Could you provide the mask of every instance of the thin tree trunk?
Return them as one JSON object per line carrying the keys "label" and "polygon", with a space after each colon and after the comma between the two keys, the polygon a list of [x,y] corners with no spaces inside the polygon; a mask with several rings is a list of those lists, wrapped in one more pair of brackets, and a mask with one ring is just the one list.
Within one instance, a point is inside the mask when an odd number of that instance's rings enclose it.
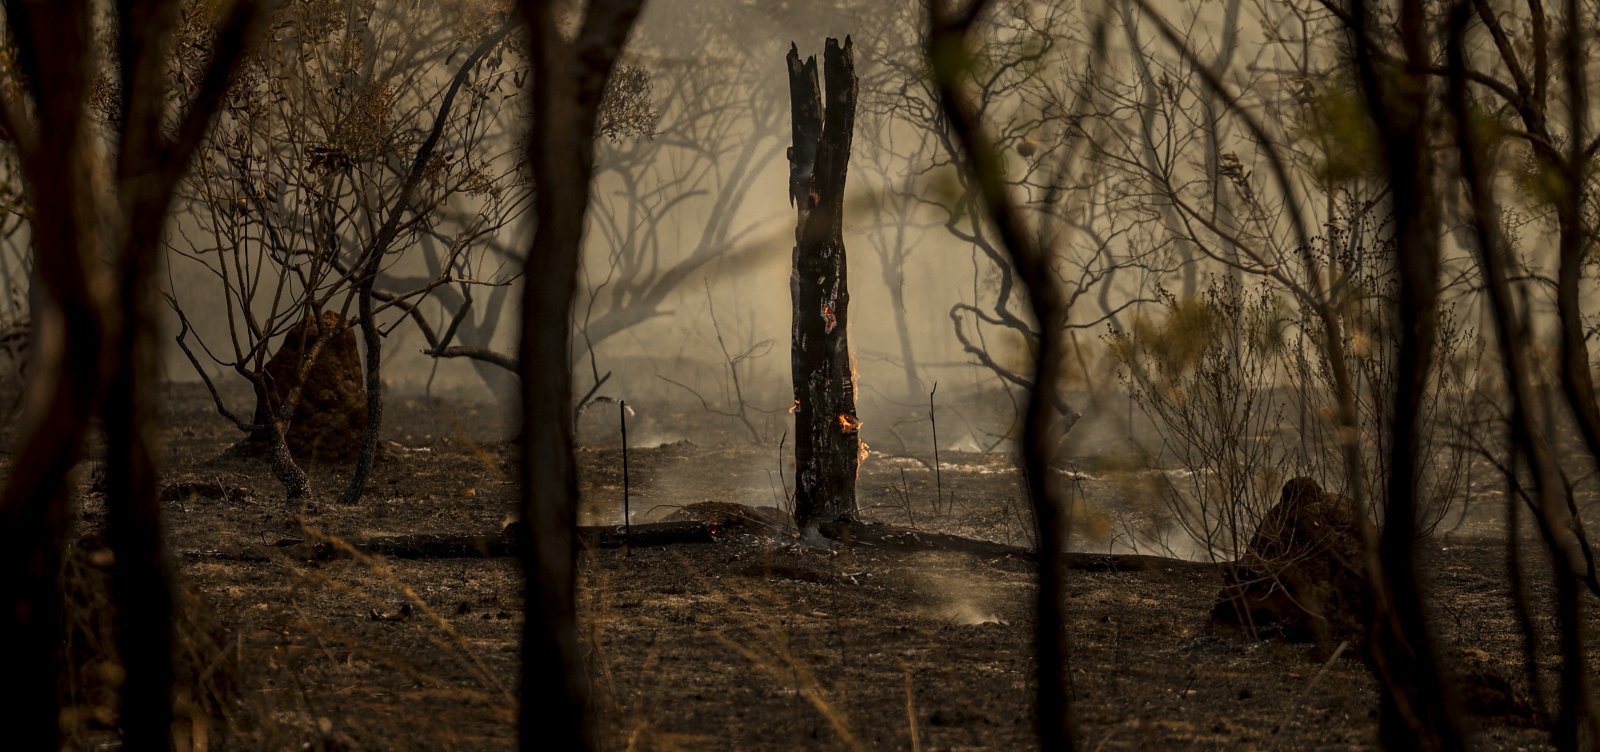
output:
{"label": "thin tree trunk", "polygon": [[[1466,91],[1464,37],[1467,23],[1465,7],[1452,14],[1449,42],[1450,96],[1462,169],[1473,205],[1477,255],[1488,296],[1506,382],[1513,404],[1508,424],[1510,449],[1527,458],[1533,482],[1536,521],[1549,552],[1557,589],[1557,610],[1562,667],[1560,675],[1560,716],[1550,731],[1557,749],[1581,749],[1597,736],[1585,658],[1580,578],[1592,577],[1581,526],[1564,497],[1567,492],[1547,441],[1535,424],[1534,397],[1526,344],[1529,339],[1512,301],[1507,246],[1499,228],[1499,207],[1491,195],[1492,185],[1486,174],[1486,147],[1475,141]],[[1576,297],[1568,298],[1569,272],[1575,281],[1578,270],[1568,267],[1567,257],[1575,225],[1560,216],[1562,263],[1557,306],[1562,316],[1564,359],[1575,355],[1566,316],[1575,312]],[[1583,400],[1574,400],[1573,387],[1588,381],[1587,365],[1577,374],[1565,363],[1563,386],[1568,403],[1583,425]],[[1531,620],[1524,625],[1525,656],[1530,666],[1537,666]],[[1514,557],[1517,532],[1515,524],[1507,524],[1508,545]],[[1508,518],[1514,523],[1516,499],[1508,495]],[[1514,592],[1520,619],[1526,593]],[[1557,206],[1562,216],[1572,205]],[[1576,348],[1585,348],[1580,337]]]}
{"label": "thin tree trunk", "polygon": [[[158,169],[154,152],[140,147],[150,135],[141,129],[158,127],[157,108],[143,105],[127,117],[118,177],[126,236],[122,239],[116,336],[109,363],[110,381],[102,415],[106,435],[107,535],[114,557],[110,591],[116,613],[117,651],[127,674],[120,692],[119,720],[126,749],[170,749],[173,718],[173,595],[161,513],[155,451],[157,355],[151,316],[167,200],[160,187],[141,177]],[[161,40],[143,40],[157,49],[125,50],[136,70],[126,75],[160,76]],[[140,37],[138,23],[168,28],[176,6],[147,9],[162,18],[124,17],[123,41]]]}
{"label": "thin tree trunk", "polygon": [[[1557,203],[1560,260],[1557,299],[1561,327],[1562,383],[1564,396],[1577,421],[1592,459],[1600,462],[1600,405],[1597,405],[1580,298],[1580,281],[1591,247],[1583,229],[1584,191],[1589,178],[1587,86],[1581,28],[1585,16],[1576,0],[1567,0],[1562,4],[1568,32],[1562,46],[1562,65],[1568,97],[1566,159],[1562,165],[1563,191]],[[1592,589],[1596,580],[1595,557],[1569,493],[1566,514],[1550,510],[1564,518],[1565,534],[1574,545],[1560,553],[1553,548],[1568,542],[1546,535],[1557,563],[1557,600],[1563,662],[1560,687],[1561,713],[1553,736],[1560,749],[1588,749],[1600,743],[1600,724],[1592,701],[1585,645],[1582,595],[1577,580],[1580,570]]]}
{"label": "thin tree trunk", "polygon": [[563,40],[552,4],[525,0],[520,8],[532,28],[532,72],[533,117],[529,152],[535,191],[535,235],[529,250],[523,293],[523,322],[519,343],[519,370],[522,381],[521,524],[517,526],[526,582],[518,743],[525,750],[584,750],[596,746],[588,715],[588,685],[576,632],[576,548],[572,539],[579,496],[575,465],[572,377],[568,356],[571,342],[571,313],[576,294],[577,272],[594,159],[593,146],[599,102],[627,35],[642,8],[642,0],[595,0],[587,6],[574,42]]}
{"label": "thin tree trunk", "polygon": [[[8,744],[19,749],[55,750],[60,747],[58,687],[63,636],[60,574],[64,540],[68,529],[68,474],[80,458],[83,441],[99,398],[106,313],[93,297],[93,255],[80,228],[97,227],[88,195],[86,116],[78,96],[88,82],[86,63],[69,54],[59,65],[44,66],[37,38],[44,37],[70,50],[87,43],[89,28],[88,9],[68,5],[25,9],[8,2],[6,20],[18,41],[20,61],[38,66],[28,77],[39,124],[33,149],[17,149],[33,214],[32,241],[36,280],[45,284],[49,299],[38,322],[27,386],[26,412],[0,502],[0,586],[0,636],[7,684],[17,689],[3,710]],[[38,10],[37,15],[17,15],[18,10]]]}
{"label": "thin tree trunk", "polygon": [[814,55],[802,63],[796,46],[792,45],[787,60],[791,96],[793,145],[790,150],[790,197],[798,212],[791,284],[792,308],[792,374],[794,391],[796,478],[795,513],[797,526],[808,531],[820,523],[845,520],[856,511],[855,484],[859,464],[860,438],[855,402],[856,387],[848,339],[849,294],[847,260],[842,235],[844,189],[854,123],[857,85],[849,36],[841,47],[836,39],[828,39],[825,46],[826,105]]}
{"label": "thin tree trunk", "polygon": [[1061,334],[1067,322],[1068,309],[1052,268],[1051,250],[1037,243],[1003,183],[1003,166],[984,129],[978,108],[962,89],[968,73],[969,56],[964,38],[987,3],[977,2],[958,11],[936,1],[929,5],[931,28],[926,51],[932,65],[942,108],[965,153],[963,165],[976,182],[985,209],[1028,292],[1029,303],[1040,333],[1025,418],[1022,452],[1023,465],[1038,530],[1039,582],[1036,598],[1036,715],[1041,749],[1053,752],[1072,749],[1074,744],[1065,609],[1065,549],[1070,535],[1070,521],[1050,459],[1050,440],[1059,411],[1057,389],[1063,352]]}
{"label": "thin tree trunk", "polygon": [[924,393],[917,371],[912,337],[908,320],[905,298],[906,218],[896,224],[892,247],[886,247],[881,255],[881,272],[883,281],[888,289],[896,333],[899,343],[902,366],[906,383],[906,396],[910,399],[919,399]]}
{"label": "thin tree trunk", "polygon": [[[106,434],[107,526],[108,541],[115,557],[110,589],[116,609],[118,653],[126,670],[119,715],[125,745],[130,749],[154,749],[168,747],[173,719],[172,616],[174,598],[170,585],[171,569],[164,546],[165,537],[158,500],[159,488],[151,431],[156,420],[154,350],[143,311],[125,311],[119,353],[122,364],[109,388],[104,420]],[[138,306],[149,280],[140,278],[137,289],[125,289],[127,306]]]}
{"label": "thin tree trunk", "polygon": [[[1373,574],[1376,596],[1371,652],[1380,682],[1380,738],[1388,749],[1461,749],[1464,744],[1452,688],[1443,681],[1424,606],[1424,595],[1415,573],[1416,499],[1421,468],[1418,461],[1421,402],[1428,384],[1436,338],[1439,266],[1438,209],[1428,133],[1429,95],[1426,79],[1419,75],[1378,70],[1366,42],[1372,17],[1370,9],[1359,2],[1354,10],[1353,43],[1363,92],[1383,147],[1396,230],[1395,270],[1399,283],[1396,317],[1399,334],[1392,413],[1387,500],[1378,549],[1379,570]],[[1407,58],[1421,65],[1426,55],[1425,19],[1420,0],[1408,0],[1400,8],[1400,34]]]}
{"label": "thin tree trunk", "polygon": [[[0,645],[5,645],[7,683],[19,689],[5,707],[7,741],[19,749],[59,749],[57,684],[61,673],[62,601],[59,579],[64,540],[69,527],[67,482],[71,468],[77,463],[93,409],[99,332],[96,314],[80,300],[64,307],[66,315],[40,332],[52,332],[54,341],[37,343],[29,370],[29,427],[19,432],[16,451],[0,502],[0,570],[8,574],[0,579]],[[63,358],[67,336],[89,357],[68,361]],[[52,307],[52,316],[63,310]]]}
{"label": "thin tree trunk", "polygon": [[171,605],[156,489],[157,479],[149,432],[153,413],[154,353],[149,333],[151,282],[158,264],[160,236],[176,185],[216,111],[258,17],[255,3],[236,3],[220,21],[215,51],[185,108],[174,114],[168,95],[167,53],[179,6],[172,2],[123,3],[117,7],[115,57],[121,97],[115,142],[115,181],[108,185],[98,178],[88,107],[93,86],[90,65],[99,44],[89,2],[27,3],[5,2],[17,66],[25,75],[27,107],[0,106],[0,127],[17,149],[30,203],[35,264],[57,320],[38,327],[44,336],[28,386],[37,404],[0,502],[0,616],[0,642],[10,656],[5,677],[18,691],[6,711],[8,743],[27,749],[56,749],[60,736],[58,697],[62,638],[60,568],[67,521],[69,471],[78,458],[91,416],[100,411],[107,433],[109,533],[116,559],[112,583],[118,648],[126,673],[120,707],[125,748],[169,749],[172,713]]}
{"label": "thin tree trunk", "polygon": [[376,455],[383,422],[383,381],[381,375],[382,343],[381,332],[374,317],[374,286],[383,261],[399,236],[402,218],[408,215],[412,197],[434,155],[455,101],[467,79],[482,60],[509,35],[514,27],[510,20],[481,41],[457,69],[434,117],[428,136],[419,147],[406,178],[390,207],[387,219],[374,235],[371,244],[366,250],[357,285],[359,324],[363,334],[367,420],[351,481],[339,499],[342,504],[353,504],[361,499]]}

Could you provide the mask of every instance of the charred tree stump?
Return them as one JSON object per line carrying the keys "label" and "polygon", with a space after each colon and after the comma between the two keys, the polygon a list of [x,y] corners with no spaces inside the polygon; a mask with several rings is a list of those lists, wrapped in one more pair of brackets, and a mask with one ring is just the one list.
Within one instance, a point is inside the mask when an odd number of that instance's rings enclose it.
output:
{"label": "charred tree stump", "polygon": [[796,525],[805,531],[822,523],[847,519],[855,510],[855,484],[862,445],[858,433],[861,424],[856,415],[854,373],[848,342],[848,308],[847,265],[842,233],[844,189],[854,121],[857,86],[853,65],[851,40],[847,37],[842,48],[836,39],[828,39],[825,46],[826,108],[815,56],[802,61],[794,44],[786,57],[791,95],[793,144],[790,150],[790,198],[798,213],[791,281],[793,325],[792,341],[797,489],[795,499]]}

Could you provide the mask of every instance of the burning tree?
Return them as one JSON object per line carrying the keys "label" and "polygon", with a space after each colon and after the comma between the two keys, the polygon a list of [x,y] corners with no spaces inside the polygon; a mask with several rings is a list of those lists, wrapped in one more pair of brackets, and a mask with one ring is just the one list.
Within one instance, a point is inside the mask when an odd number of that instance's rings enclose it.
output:
{"label": "burning tree", "polygon": [[857,85],[848,36],[842,48],[834,38],[827,39],[824,56],[827,102],[825,108],[814,55],[802,63],[793,44],[787,58],[791,95],[793,144],[790,150],[790,197],[798,212],[791,284],[793,320],[792,361],[796,423],[796,523],[803,529],[847,516],[855,509],[854,487],[862,445],[858,434],[861,423],[855,413],[855,382],[848,342],[848,307],[847,262],[842,235],[844,188],[854,120]]}

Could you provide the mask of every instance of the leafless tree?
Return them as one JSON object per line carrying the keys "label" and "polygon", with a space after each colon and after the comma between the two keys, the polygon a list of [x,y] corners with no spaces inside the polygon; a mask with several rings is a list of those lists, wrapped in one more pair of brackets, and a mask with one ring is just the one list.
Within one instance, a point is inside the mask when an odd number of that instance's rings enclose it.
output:
{"label": "leafless tree", "polygon": [[[522,276],[522,253],[488,232],[476,240],[483,248],[472,253],[459,253],[459,235],[452,236],[430,225],[424,230],[413,253],[423,264],[424,274],[382,271],[374,297],[406,313],[427,345],[423,353],[435,358],[466,358],[492,391],[498,392],[508,378],[514,381],[519,367],[516,357],[498,350],[491,344],[504,322],[504,306]],[[599,116],[600,146],[627,149],[630,144],[652,142],[661,116],[655,106],[654,69],[620,62],[615,75],[608,81]],[[578,324],[592,355],[594,344],[636,323],[660,314],[650,307],[659,305],[673,285],[664,285],[646,306],[624,306],[630,312],[598,326],[592,335],[586,330],[595,317],[594,295],[589,298]],[[507,188],[508,198],[519,214],[532,201],[531,185],[522,182]],[[632,171],[645,163],[636,162],[618,168],[618,173],[637,183]],[[684,267],[687,272],[710,258],[703,255]],[[516,215],[508,213],[496,229],[504,229]],[[428,295],[416,296],[402,291],[428,289]],[[452,283],[439,286],[435,281],[448,277]],[[680,282],[684,275],[678,273],[672,283]],[[611,276],[598,287],[604,289]],[[601,208],[614,202],[600,202]]]}
{"label": "leafless tree", "polygon": [[[219,411],[245,431],[265,438],[289,496],[305,499],[312,491],[283,440],[307,373],[333,330],[308,347],[294,384],[271,384],[266,366],[274,345],[304,320],[330,308],[357,319],[365,342],[367,422],[352,480],[342,499],[352,501],[361,495],[382,425],[382,336],[437,289],[478,283],[462,273],[496,234],[520,215],[528,203],[514,149],[495,138],[505,127],[492,104],[516,91],[499,69],[515,25],[490,3],[416,15],[390,3],[362,11],[336,3],[307,3],[278,10],[279,41],[248,60],[245,77],[227,99],[222,122],[209,139],[184,194],[197,226],[177,234],[168,245],[217,281],[227,316],[226,340],[212,344],[191,328],[182,308],[191,296],[174,284],[169,301],[185,323],[178,341],[209,385],[210,375],[186,339],[193,335],[212,364],[230,369],[252,385],[258,407],[249,419],[228,409],[213,387]],[[379,287],[379,276],[408,260],[402,252],[423,238],[449,238],[443,257],[432,257],[428,276],[403,289]]]}
{"label": "leafless tree", "polygon": [[[1529,37],[1521,48],[1532,60],[1521,60],[1501,16],[1481,4],[1460,2],[1450,8],[1447,51],[1447,97],[1463,181],[1466,185],[1479,268],[1491,310],[1506,388],[1513,404],[1507,422],[1508,446],[1528,465],[1533,515],[1551,556],[1557,587],[1557,612],[1561,649],[1560,714],[1553,728],[1553,740],[1559,749],[1583,749],[1600,739],[1587,669],[1581,589],[1595,587],[1594,561],[1580,515],[1571,498],[1571,485],[1559,469],[1548,411],[1535,387],[1536,364],[1528,343],[1532,311],[1520,306],[1514,280],[1523,277],[1495,190],[1494,172],[1513,145],[1496,144],[1474,126],[1486,98],[1505,98],[1527,129],[1515,137],[1537,155],[1535,173],[1559,173],[1564,189],[1545,195],[1556,203],[1559,246],[1558,313],[1561,319],[1562,381],[1567,407],[1577,414],[1580,430],[1586,432],[1582,412],[1594,394],[1578,394],[1589,377],[1585,337],[1571,322],[1581,315],[1577,298],[1581,265],[1570,265],[1567,254],[1593,241],[1593,231],[1584,208],[1588,173],[1584,166],[1593,150],[1578,147],[1585,117],[1586,87],[1575,25],[1579,4],[1566,2],[1559,20],[1565,22],[1564,39],[1551,40],[1551,22],[1540,3],[1529,3]],[[1551,55],[1559,55],[1569,117],[1565,125],[1574,144],[1564,153],[1553,139],[1548,109]],[[1469,28],[1476,23],[1488,34],[1511,85],[1475,67],[1469,44]],[[1508,519],[1515,520],[1520,499],[1507,495]],[[1514,459],[1506,463],[1511,486],[1518,487]],[[1508,524],[1507,541],[1515,552],[1517,527]],[[1527,641],[1529,667],[1536,666],[1532,640]],[[1573,357],[1582,358],[1581,373],[1573,373]]]}
{"label": "leafless tree", "polygon": [[[927,126],[942,119],[921,72],[925,64],[921,51],[922,4],[898,2],[885,4],[885,15],[854,34],[861,62],[860,131],[877,136],[860,140],[854,150],[859,182],[866,184],[865,199],[855,203],[852,221],[865,224],[864,235],[877,257],[898,341],[898,359],[905,378],[905,396],[920,399],[926,392],[917,368],[914,338],[907,313],[907,270],[916,268],[917,250],[943,223],[924,208],[919,194],[924,167],[937,161],[943,144],[938,130]],[[862,353],[867,353],[866,343],[861,343]]]}
{"label": "leafless tree", "polygon": [[[587,282],[579,328],[589,348],[632,326],[666,314],[668,297],[714,262],[735,267],[758,247],[764,224],[742,213],[763,170],[782,153],[780,91],[769,83],[756,80],[728,60],[694,61],[646,56],[659,100],[667,105],[653,138],[608,140],[599,144],[597,182],[610,188],[606,201],[597,203],[591,223],[601,242],[584,264],[583,275]],[[674,247],[671,224],[689,218],[694,224],[686,251]]]}
{"label": "leafless tree", "polygon": [[[1158,250],[1130,241],[1128,235],[1142,231],[1133,213],[1116,212],[1108,200],[1113,186],[1104,180],[1067,180],[1061,172],[1062,158],[1084,132],[1089,113],[1083,106],[1084,81],[1096,74],[1084,72],[1076,54],[1092,41],[1082,37],[1081,11],[1068,3],[1039,6],[1006,2],[975,18],[974,57],[980,63],[967,68],[967,85],[986,123],[990,123],[1002,177],[1030,221],[1056,223],[1091,242],[1057,257],[1052,273],[1062,280],[1066,303],[1073,312],[1065,324],[1068,335],[1100,329],[1134,306],[1154,301],[1153,286],[1165,272]],[[918,62],[882,53],[871,62],[894,74],[875,73],[873,80],[879,90],[896,80],[902,88],[874,111],[899,127],[928,134],[935,144],[927,161],[911,165],[916,175],[901,188],[952,237],[972,248],[973,281],[971,299],[952,304],[949,313],[954,333],[964,352],[993,373],[1007,389],[1028,389],[1033,385],[1020,364],[1038,348],[1039,333],[1027,317],[1019,280],[985,208],[977,181],[959,167],[964,151]],[[1051,398],[1070,425],[1080,414],[1059,394]],[[912,26],[909,33],[919,48],[927,44],[922,27]]]}
{"label": "leafless tree", "polygon": [[[1399,356],[1396,362],[1384,521],[1377,547],[1379,570],[1373,576],[1376,601],[1369,652],[1381,683],[1380,736],[1386,747],[1460,749],[1465,742],[1459,722],[1454,687],[1443,679],[1416,570],[1417,473],[1421,442],[1420,411],[1435,353],[1441,261],[1438,177],[1433,159],[1430,118],[1437,109],[1426,77],[1416,71],[1430,60],[1427,13],[1421,0],[1403,0],[1394,11],[1357,0],[1351,4],[1351,45],[1358,82],[1377,135],[1395,226],[1394,273],[1399,282],[1395,311]],[[1404,51],[1402,66],[1391,67],[1373,59],[1371,37],[1397,29],[1399,47]]]}

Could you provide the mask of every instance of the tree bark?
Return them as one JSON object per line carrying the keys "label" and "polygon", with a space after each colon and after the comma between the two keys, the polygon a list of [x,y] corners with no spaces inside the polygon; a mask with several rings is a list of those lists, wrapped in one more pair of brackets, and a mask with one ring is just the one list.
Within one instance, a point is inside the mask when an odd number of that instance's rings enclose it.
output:
{"label": "tree bark", "polygon": [[103,283],[83,229],[99,226],[86,198],[90,181],[85,154],[90,150],[80,97],[89,76],[78,56],[69,52],[54,66],[36,40],[46,38],[70,51],[83,44],[90,34],[87,10],[68,4],[35,8],[7,3],[6,18],[18,43],[19,66],[26,70],[37,127],[7,102],[7,133],[27,129],[18,146],[20,166],[33,213],[32,247],[36,277],[47,288],[28,371],[26,407],[15,447],[16,453],[0,499],[0,604],[0,642],[7,654],[2,665],[8,684],[17,689],[3,714],[9,744],[20,749],[59,749],[60,738],[57,684],[60,676],[63,605],[59,583],[64,538],[70,525],[68,481],[101,393],[100,362],[104,348],[107,312],[94,294],[96,282]]}
{"label": "tree bark", "polygon": [[794,392],[796,475],[795,517],[798,528],[812,530],[820,523],[848,519],[856,510],[855,489],[861,446],[855,403],[855,377],[848,341],[848,309],[847,260],[842,235],[844,191],[854,121],[857,86],[849,37],[841,47],[836,39],[827,39],[824,55],[827,100],[825,107],[814,55],[802,63],[796,46],[792,45],[787,60],[791,96],[793,145],[790,150],[790,198],[798,213],[791,282],[792,310],[792,372]]}

